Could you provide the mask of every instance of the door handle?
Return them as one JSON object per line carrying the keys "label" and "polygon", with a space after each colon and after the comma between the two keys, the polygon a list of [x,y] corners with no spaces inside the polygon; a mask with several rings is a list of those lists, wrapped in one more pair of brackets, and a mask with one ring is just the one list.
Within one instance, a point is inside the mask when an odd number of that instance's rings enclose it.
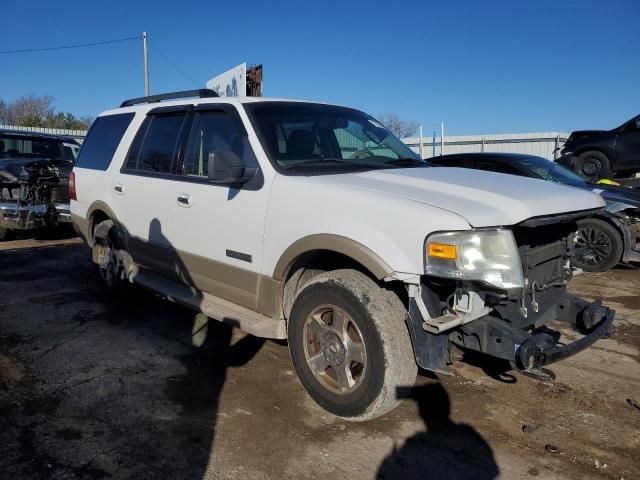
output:
{"label": "door handle", "polygon": [[190,194],[186,193],[182,193],[178,195],[177,200],[178,205],[182,207],[188,208],[192,206],[193,202],[193,198]]}
{"label": "door handle", "polygon": [[120,183],[116,183],[114,186],[114,191],[119,194],[123,195],[125,192],[125,187],[124,185]]}

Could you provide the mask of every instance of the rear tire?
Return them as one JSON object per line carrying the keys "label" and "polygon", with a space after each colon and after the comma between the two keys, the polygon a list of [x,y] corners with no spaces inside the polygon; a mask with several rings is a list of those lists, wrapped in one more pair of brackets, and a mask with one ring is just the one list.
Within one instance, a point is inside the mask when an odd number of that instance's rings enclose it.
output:
{"label": "rear tire", "polygon": [[414,385],[417,374],[417,367],[406,323],[406,309],[396,294],[381,287],[363,273],[353,270],[337,270],[316,275],[304,286],[295,299],[289,320],[289,347],[293,365],[302,384],[316,403],[329,412],[350,421],[363,421],[377,417],[393,409]]}
{"label": "rear tire", "polygon": [[589,151],[581,154],[578,158],[575,165],[575,171],[581,175],[593,181],[597,181],[604,178],[612,178],[612,173],[610,163],[607,157],[603,153],[596,151]]}
{"label": "rear tire", "polygon": [[122,290],[126,284],[126,278],[124,260],[124,249],[122,240],[115,225],[112,220],[105,220],[97,225],[94,230],[93,237],[93,241],[92,258],[97,267],[98,274],[103,284],[109,291],[118,292]]}
{"label": "rear tire", "polygon": [[588,272],[603,272],[608,270],[620,262],[624,251],[624,243],[621,234],[609,223],[603,220],[595,218],[590,218],[578,221],[578,230],[576,234],[575,245],[575,253],[573,261],[574,265]]}

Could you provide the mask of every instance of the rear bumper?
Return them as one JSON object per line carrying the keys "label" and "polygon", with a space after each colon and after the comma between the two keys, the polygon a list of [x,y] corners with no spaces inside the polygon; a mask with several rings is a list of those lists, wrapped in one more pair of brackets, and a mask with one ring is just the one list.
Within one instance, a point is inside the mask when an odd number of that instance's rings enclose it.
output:
{"label": "rear bumper", "polygon": [[37,228],[46,224],[46,219],[49,209],[48,205],[44,204],[38,205],[29,205],[25,206],[17,203],[0,203],[0,227],[7,228],[13,230],[23,230]]}
{"label": "rear bumper", "polygon": [[56,203],[54,206],[56,213],[57,218],[57,222],[62,223],[70,223],[71,221],[70,206],[67,202],[66,204],[62,203]]}
{"label": "rear bumper", "polygon": [[70,222],[69,204],[55,204],[52,208],[49,204],[27,205],[13,202],[11,203],[5,202],[0,204],[0,227],[6,228],[12,230],[26,230],[33,229],[53,224]]}

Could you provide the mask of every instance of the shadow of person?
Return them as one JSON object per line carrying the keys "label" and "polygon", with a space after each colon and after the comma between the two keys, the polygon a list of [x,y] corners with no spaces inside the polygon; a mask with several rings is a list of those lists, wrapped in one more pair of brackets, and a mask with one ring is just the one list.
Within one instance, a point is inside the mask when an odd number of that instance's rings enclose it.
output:
{"label": "shadow of person", "polygon": [[[212,459],[220,396],[226,382],[229,367],[242,367],[253,358],[265,343],[264,339],[246,335],[233,344],[233,327],[209,318],[201,313],[193,312],[188,352],[174,355],[187,372],[166,377],[162,392],[167,400],[180,408],[174,424],[168,426],[167,432],[172,439],[168,444],[167,458],[189,459],[186,463],[173,461],[163,466],[160,478],[203,478]],[[152,219],[149,228],[149,252],[153,257],[150,265],[154,271],[182,284],[184,288],[189,290],[190,303],[203,301],[203,295],[178,252],[164,233],[159,219]],[[178,334],[185,341],[187,332],[183,331]],[[180,448],[180,452],[172,450]]]}
{"label": "shadow of person", "polygon": [[[8,390],[0,383],[0,433],[2,478],[59,478],[202,479],[210,476],[208,470],[215,461],[213,455],[222,391],[229,386],[230,369],[243,366],[259,352],[265,340],[249,336],[235,336],[233,328],[173,303],[168,302],[131,285],[107,295],[81,245],[62,246],[0,252],[0,304],[10,304],[11,311],[0,322],[0,352],[9,349],[8,365],[20,373],[21,379],[11,380]],[[166,226],[156,220],[149,225],[151,242],[146,238],[130,238],[124,225],[117,226],[139,248],[123,248],[122,259],[130,252],[134,257],[141,248],[146,255],[135,257],[136,265],[149,266],[183,282],[189,298],[202,299],[203,295],[194,283],[180,252],[169,242]],[[19,280],[31,294],[11,297],[12,287]],[[22,343],[29,360],[13,361]],[[44,272],[52,277],[46,282],[26,283],[40,278],[33,272]],[[33,332],[33,340],[21,336],[26,324]],[[77,342],[73,349],[58,348],[72,341]],[[131,266],[131,276],[139,271]]]}
{"label": "shadow of person", "polygon": [[230,367],[241,367],[250,361],[259,351],[265,342],[264,339],[247,335],[232,344],[233,327],[229,325],[212,320],[208,328],[207,340],[202,346],[185,355],[177,356],[178,360],[186,367],[187,373],[180,375],[175,375],[167,378],[164,393],[170,401],[183,406],[182,417],[187,418],[192,416],[197,420],[201,419],[201,414],[207,411],[207,417],[212,417],[209,426],[213,432],[215,428],[215,415],[218,407],[220,395],[226,382],[227,372]]}
{"label": "shadow of person", "polygon": [[426,431],[418,433],[411,437],[399,448],[394,447],[393,451],[384,459],[377,473],[378,480],[431,479],[443,480],[450,479],[463,479],[486,480],[497,478],[499,471],[492,450],[488,443],[470,425],[453,423],[450,418],[450,400],[446,391],[439,382],[426,385],[414,387],[408,397],[417,403],[419,413],[425,424]]}

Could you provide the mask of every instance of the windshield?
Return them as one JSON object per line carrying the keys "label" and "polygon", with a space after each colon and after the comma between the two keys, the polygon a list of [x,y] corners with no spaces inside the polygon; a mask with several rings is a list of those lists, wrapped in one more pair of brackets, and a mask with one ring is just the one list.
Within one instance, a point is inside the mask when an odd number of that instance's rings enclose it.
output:
{"label": "windshield", "polygon": [[564,167],[550,160],[538,157],[528,157],[518,161],[539,177],[542,179],[553,182],[578,187],[588,187],[588,183],[583,178]]}
{"label": "windshield", "polygon": [[0,159],[25,158],[45,158],[55,160],[64,158],[61,142],[44,138],[31,137],[20,135],[5,134],[0,136]]}
{"label": "windshield", "polygon": [[316,104],[291,102],[285,103],[262,102],[244,105],[251,114],[254,125],[264,148],[273,163],[281,170],[318,170],[325,172],[348,169],[391,168],[401,168],[429,165],[389,131],[373,118],[361,112],[348,108]]}

